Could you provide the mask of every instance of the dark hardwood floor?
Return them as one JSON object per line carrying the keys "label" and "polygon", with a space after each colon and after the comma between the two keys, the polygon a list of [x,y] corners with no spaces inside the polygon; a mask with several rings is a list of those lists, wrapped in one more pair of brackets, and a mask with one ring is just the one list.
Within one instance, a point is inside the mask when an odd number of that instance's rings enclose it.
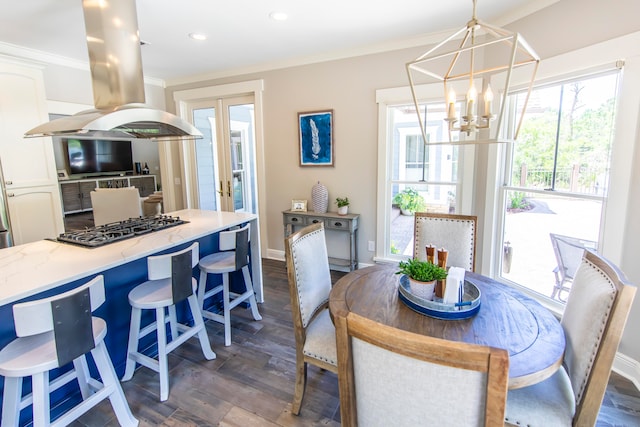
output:
{"label": "dark hardwood floor", "polygon": [[[286,272],[283,261],[263,260],[265,303],[259,306],[263,321],[253,321],[249,309],[235,308],[232,313],[232,346],[224,347],[223,325],[207,320],[206,325],[213,349],[217,355],[216,360],[206,361],[202,354],[197,341],[193,338],[169,355],[170,378],[170,396],[166,402],[159,402],[159,375],[146,368],[139,368],[131,381],[121,383],[133,413],[140,421],[140,426],[340,426],[337,376],[309,365],[307,388],[300,416],[293,416],[290,411],[295,378],[295,351]],[[640,394],[630,381],[612,372],[597,426],[640,426]],[[73,426],[118,426],[109,402],[103,402],[84,416]],[[343,273],[333,272],[333,277],[336,281]]]}

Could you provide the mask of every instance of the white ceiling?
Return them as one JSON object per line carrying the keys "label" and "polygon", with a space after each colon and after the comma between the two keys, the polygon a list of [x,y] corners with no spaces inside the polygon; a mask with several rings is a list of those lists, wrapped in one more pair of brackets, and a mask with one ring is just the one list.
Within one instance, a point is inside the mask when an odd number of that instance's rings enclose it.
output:
{"label": "white ceiling", "polygon": [[[141,39],[150,44],[142,47],[143,69],[146,76],[175,82],[199,76],[213,76],[227,73],[272,68],[403,47],[415,46],[432,42],[434,33],[447,32],[461,28],[472,16],[472,0],[160,0],[137,0],[138,23]],[[37,58],[46,53],[49,60],[88,62],[81,0],[5,0],[0,3],[0,53]],[[477,15],[481,20],[503,26],[559,0],[478,0]],[[289,15],[288,21],[280,22],[269,19],[269,13],[281,10]],[[205,33],[209,38],[198,43],[187,36],[190,32]]]}

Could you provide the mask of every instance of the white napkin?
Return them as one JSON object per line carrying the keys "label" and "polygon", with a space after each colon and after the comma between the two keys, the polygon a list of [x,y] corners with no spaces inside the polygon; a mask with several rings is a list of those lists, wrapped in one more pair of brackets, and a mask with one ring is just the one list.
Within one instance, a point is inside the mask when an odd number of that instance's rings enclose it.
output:
{"label": "white napkin", "polygon": [[458,267],[450,267],[447,275],[445,292],[443,296],[443,303],[454,304],[459,302],[459,292],[464,283],[465,269]]}

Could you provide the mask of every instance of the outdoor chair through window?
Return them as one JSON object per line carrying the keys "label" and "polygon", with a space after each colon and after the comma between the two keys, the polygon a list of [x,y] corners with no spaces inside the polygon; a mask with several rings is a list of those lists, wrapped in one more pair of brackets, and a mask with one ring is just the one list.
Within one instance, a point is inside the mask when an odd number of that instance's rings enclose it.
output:
{"label": "outdoor chair through window", "polygon": [[568,285],[573,281],[577,270],[582,260],[583,253],[585,248],[596,249],[596,242],[552,233],[550,233],[550,237],[557,263],[553,271],[555,275],[555,284],[551,296],[552,299],[557,298],[564,303],[567,299],[562,297],[562,292],[567,292],[571,289]]}

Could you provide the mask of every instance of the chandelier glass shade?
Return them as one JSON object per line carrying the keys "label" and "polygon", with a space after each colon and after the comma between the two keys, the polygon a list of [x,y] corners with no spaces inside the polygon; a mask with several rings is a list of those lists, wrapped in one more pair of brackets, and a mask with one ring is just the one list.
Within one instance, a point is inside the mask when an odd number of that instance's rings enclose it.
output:
{"label": "chandelier glass shade", "polygon": [[[478,20],[476,16],[476,1],[473,0],[473,17],[467,24],[425,53],[406,65],[410,86],[424,141],[430,144],[447,143],[480,143],[503,142],[516,139],[539,64],[539,57],[520,35]],[[419,104],[418,88],[422,85],[437,84],[442,84],[447,134],[439,139],[427,138],[425,126],[428,118],[423,116]],[[526,91],[524,106],[518,106],[519,111],[515,121],[507,122],[505,115],[507,95],[517,91]]]}

